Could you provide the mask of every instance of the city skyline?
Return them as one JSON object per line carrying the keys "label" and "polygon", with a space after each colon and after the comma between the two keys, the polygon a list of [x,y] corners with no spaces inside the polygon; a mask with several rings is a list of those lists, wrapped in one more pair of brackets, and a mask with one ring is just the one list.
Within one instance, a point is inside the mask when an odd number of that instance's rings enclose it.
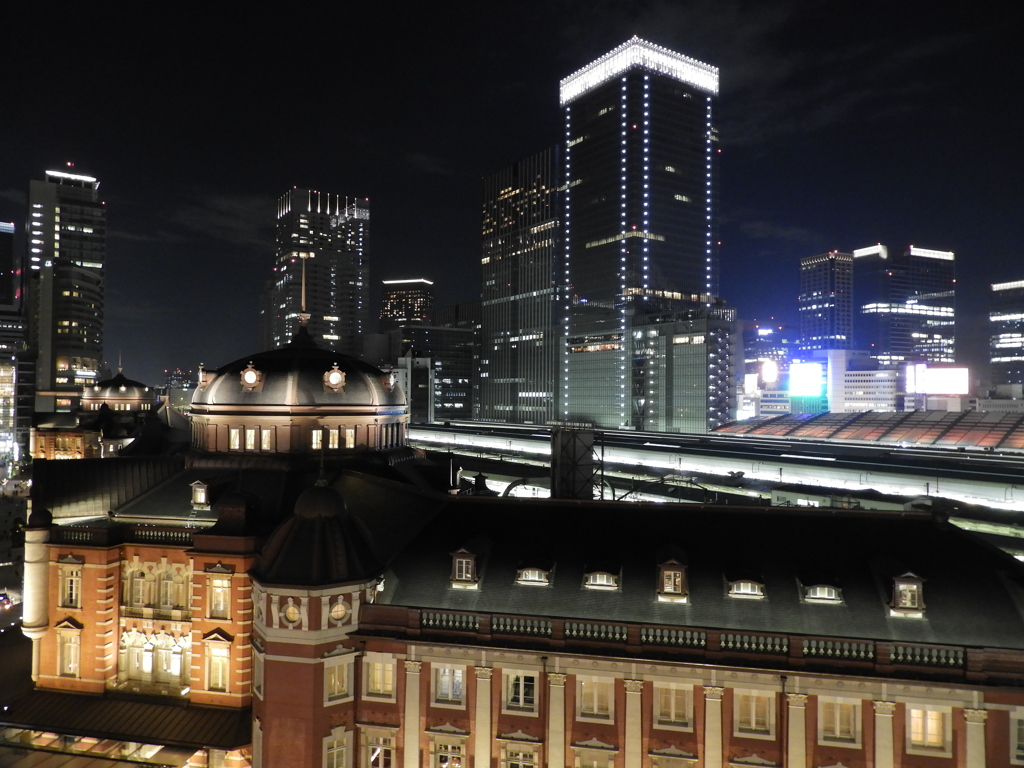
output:
{"label": "city skyline", "polygon": [[[110,210],[107,279],[107,363],[121,351],[127,373],[154,385],[165,368],[221,364],[257,346],[259,285],[273,252],[272,212],[279,189],[294,186],[357,191],[370,197],[376,214],[372,284],[416,272],[436,281],[438,306],[479,297],[479,179],[552,144],[559,136],[558,81],[634,35],[718,66],[722,76],[721,294],[746,319],[795,318],[799,258],[834,249],[847,250],[878,239],[895,247],[949,248],[964,261],[958,288],[966,350],[986,348],[989,283],[1021,279],[1015,258],[1021,190],[1012,173],[1022,150],[1012,143],[1017,106],[1001,83],[1017,66],[998,21],[918,13],[877,7],[802,9],[790,4],[640,4],[628,10],[561,4],[531,6],[507,19],[500,9],[475,9],[461,21],[482,31],[449,48],[439,43],[451,20],[440,15],[383,24],[370,11],[365,23],[377,33],[349,41],[340,60],[289,93],[283,86],[296,71],[266,55],[272,33],[287,41],[299,31],[254,17],[249,35],[231,36],[225,19],[213,14],[203,33],[189,33],[204,51],[183,62],[176,54],[179,20],[169,17],[142,49],[129,20],[69,15],[49,29],[54,41],[92,35],[94,53],[75,63],[104,87],[86,90],[49,74],[67,69],[72,46],[44,61],[25,54],[18,40],[3,53],[9,124],[0,171],[0,220],[25,222],[27,181],[72,159],[82,172],[102,179]],[[307,105],[299,132],[278,116],[285,97]],[[40,105],[66,104],[65,120],[43,121]],[[315,31],[307,42],[313,51],[330,39]],[[328,84],[332,98],[313,99]]]}

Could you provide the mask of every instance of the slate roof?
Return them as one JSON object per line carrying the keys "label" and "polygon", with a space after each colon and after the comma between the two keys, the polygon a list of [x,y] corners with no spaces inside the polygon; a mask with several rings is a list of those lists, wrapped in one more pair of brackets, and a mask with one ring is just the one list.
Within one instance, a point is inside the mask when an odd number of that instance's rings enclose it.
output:
{"label": "slate roof", "polygon": [[[640,623],[1015,649],[1024,649],[1024,565],[973,535],[923,513],[765,509],[709,506],[501,500],[454,498],[392,559],[381,602],[418,608]],[[686,554],[690,604],[657,602],[658,554],[668,543]],[[889,616],[893,577],[911,571],[924,579],[925,620]],[[464,546],[478,555],[479,590],[454,589],[450,584],[451,553]],[[841,605],[804,602],[799,577],[823,573],[843,590]],[[606,560],[622,564],[619,589],[612,591],[583,588],[584,572],[589,563]],[[764,576],[765,600],[728,597],[726,574],[745,570]],[[540,557],[555,562],[549,587],[516,585],[517,570]]]}

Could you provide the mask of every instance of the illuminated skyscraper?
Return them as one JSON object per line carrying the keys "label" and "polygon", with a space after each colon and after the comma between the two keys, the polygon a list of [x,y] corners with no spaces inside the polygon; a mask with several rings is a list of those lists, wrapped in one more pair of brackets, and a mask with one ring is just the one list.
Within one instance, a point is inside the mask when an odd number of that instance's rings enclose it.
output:
{"label": "illuminated skyscraper", "polygon": [[853,344],[852,287],[853,258],[851,254],[833,251],[823,254],[802,258],[800,262],[800,288],[799,301],[801,349],[806,350],[824,349],[828,350],[851,349]]}
{"label": "illuminated skyscraper", "polygon": [[853,250],[854,293],[856,348],[866,350],[883,365],[895,365],[905,362],[955,363],[955,257],[953,252],[927,249],[911,246],[904,252],[890,252],[886,246],[880,244]]}
{"label": "illuminated skyscraper", "polygon": [[[351,198],[294,187],[279,199],[277,213],[277,250],[273,276],[265,287],[261,311],[261,342],[266,350],[288,345],[299,326],[299,317],[305,300],[305,312],[310,315],[309,332],[321,346],[354,356],[362,355],[362,334],[366,332],[368,320],[369,232],[369,199]],[[305,295],[302,286],[303,267],[305,271]]]}
{"label": "illuminated skyscraper", "polygon": [[380,319],[380,329],[381,333],[412,324],[422,324],[428,322],[433,305],[433,282],[422,278],[391,280],[383,280],[382,309]]}
{"label": "illuminated skyscraper", "polygon": [[28,230],[29,256],[30,345],[36,353],[36,411],[71,411],[76,405],[83,386],[97,380],[102,363],[104,332],[104,284],[106,209],[98,194],[100,183],[94,177],[61,171],[46,171],[45,180],[30,181]]}
{"label": "illuminated skyscraper", "polygon": [[989,317],[990,323],[990,372],[993,386],[1008,385],[1024,383],[1024,280],[993,284]]}
{"label": "illuminated skyscraper", "polygon": [[[655,326],[667,323],[705,324],[717,337],[703,350],[710,356],[704,365],[686,367],[690,388],[707,393],[705,430],[729,418],[732,400],[731,349],[722,326],[734,314],[718,302],[717,240],[717,68],[635,38],[561,81],[560,101],[565,111],[564,187],[565,191],[562,332],[567,339],[562,366],[560,407],[562,418],[592,421],[602,427],[640,428],[652,424],[670,424],[671,403],[658,395],[659,359],[646,339],[662,335]],[[689,343],[703,335],[697,332],[678,335]]]}
{"label": "illuminated skyscraper", "polygon": [[560,336],[553,324],[556,308],[555,270],[561,243],[558,148],[549,148],[483,179],[482,264],[482,311],[479,406],[477,417],[486,421],[542,424],[557,417],[556,400]]}

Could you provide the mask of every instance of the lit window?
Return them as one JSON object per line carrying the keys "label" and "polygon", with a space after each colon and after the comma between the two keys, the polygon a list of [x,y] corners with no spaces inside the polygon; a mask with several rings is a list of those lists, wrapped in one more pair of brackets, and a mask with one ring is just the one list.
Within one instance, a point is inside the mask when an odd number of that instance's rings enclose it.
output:
{"label": "lit window", "polygon": [[464,667],[435,667],[434,672],[435,702],[447,705],[460,705],[464,698]]}
{"label": "lit window", "polygon": [[236,451],[241,450],[241,429],[239,428],[233,427],[229,429],[229,450]]}
{"label": "lit window", "polygon": [[750,580],[739,580],[730,582],[729,595],[733,597],[750,598],[764,598],[764,592],[763,584]]}
{"label": "lit window", "polygon": [[197,481],[191,484],[192,492],[192,505],[196,507],[203,507],[208,506],[208,485],[200,481]]}
{"label": "lit window", "polygon": [[262,698],[264,685],[264,659],[263,655],[254,650],[252,658],[253,667],[252,688],[254,694]]}
{"label": "lit window", "polygon": [[80,630],[72,629],[59,629],[58,634],[58,660],[60,675],[71,677],[78,677],[80,670]]}
{"label": "lit window", "polygon": [[805,587],[805,599],[809,601],[813,601],[833,603],[837,603],[841,601],[840,590],[834,586],[828,585],[815,585],[810,587]]}
{"label": "lit window", "polygon": [[394,768],[393,759],[393,738],[385,736],[372,736],[367,743],[367,762],[368,768]]}
{"label": "lit window", "polygon": [[311,433],[311,450],[320,450],[322,446],[323,433],[321,429],[314,429]]}
{"label": "lit window", "polygon": [[81,588],[82,570],[80,565],[70,565],[68,566],[61,566],[60,572],[61,578],[61,607],[66,608],[77,609],[81,609]]}
{"label": "lit window", "polygon": [[535,696],[536,678],[535,674],[510,671],[504,673],[505,691],[505,705],[508,710],[524,710],[533,711],[535,707]]}
{"label": "lit window", "polygon": [[680,728],[690,727],[692,715],[692,686],[669,683],[656,683],[654,687],[655,695],[655,718],[658,725]]}
{"label": "lit window", "polygon": [[457,740],[451,737],[439,738],[435,737],[433,745],[433,758],[430,764],[438,768],[462,768],[465,750],[464,740]]}
{"label": "lit window", "polygon": [[821,740],[826,741],[852,744],[858,741],[859,702],[820,698],[819,703],[819,717],[821,732]]}
{"label": "lit window", "polygon": [[209,580],[209,598],[210,602],[209,613],[210,618],[219,619],[229,619],[230,578],[211,576]]}
{"label": "lit window", "polygon": [[382,654],[374,654],[368,653],[364,659],[364,665],[366,694],[370,696],[383,697],[394,697],[394,679],[395,667],[392,657]]}
{"label": "lit window", "polygon": [[593,571],[585,574],[584,585],[589,588],[606,589],[616,589],[618,585],[618,576],[613,573],[605,571]]}
{"label": "lit window", "polygon": [[595,718],[605,720],[610,719],[612,711],[613,681],[605,678],[585,677],[577,677],[578,714],[579,718]]}
{"label": "lit window", "polygon": [[347,760],[348,754],[348,736],[342,727],[334,728],[331,734],[324,742],[324,762],[325,768],[350,768]]}
{"label": "lit window", "polygon": [[266,428],[262,428],[260,436],[261,438],[261,451],[268,452],[273,450],[272,439],[273,434],[271,430]]}
{"label": "lit window", "polygon": [[893,596],[891,604],[890,615],[914,618],[923,618],[925,606],[923,596],[923,580],[915,574],[908,572],[893,579]]}
{"label": "lit window", "polygon": [[345,428],[345,438],[346,442],[345,447],[349,449],[355,448],[355,428]]}
{"label": "lit window", "polygon": [[946,741],[948,728],[947,719],[948,713],[941,709],[920,706],[908,705],[907,710],[908,747],[930,752],[946,750],[948,746]]}
{"label": "lit window", "polygon": [[337,450],[340,446],[340,434],[339,429],[333,428],[328,430],[329,439],[328,448],[332,450]]}
{"label": "lit window", "polygon": [[208,660],[208,690],[225,692],[228,687],[228,676],[230,656],[229,649],[226,645],[210,643],[209,647]]}
{"label": "lit window", "polygon": [[256,428],[245,428],[245,451],[256,451]]}
{"label": "lit window", "polygon": [[539,763],[536,752],[530,748],[517,745],[509,745],[503,749],[503,759],[501,764],[502,768],[538,768]]}
{"label": "lit window", "polygon": [[688,586],[686,582],[685,566],[677,559],[672,558],[662,563],[659,567],[659,577],[658,600],[662,602],[688,602]]}
{"label": "lit window", "polygon": [[465,589],[477,589],[478,581],[476,574],[476,555],[463,548],[451,553],[452,559],[452,566],[451,579],[453,587]]}
{"label": "lit window", "polygon": [[351,664],[349,658],[340,660],[329,660],[325,662],[324,694],[325,702],[332,702],[347,698],[349,694],[349,685]]}
{"label": "lit window", "polygon": [[549,570],[540,568],[523,568],[518,571],[517,583],[527,585],[545,585],[549,584]]}
{"label": "lit window", "polygon": [[734,696],[734,719],[736,735],[771,735],[773,727],[773,707],[774,695],[765,693],[735,691]]}

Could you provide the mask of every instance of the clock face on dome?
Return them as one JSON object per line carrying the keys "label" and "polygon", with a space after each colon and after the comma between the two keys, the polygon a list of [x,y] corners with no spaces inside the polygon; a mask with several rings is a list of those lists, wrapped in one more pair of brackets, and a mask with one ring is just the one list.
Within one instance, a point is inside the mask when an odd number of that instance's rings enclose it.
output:
{"label": "clock face on dome", "polygon": [[334,370],[329,373],[328,380],[331,385],[337,386],[341,384],[343,376],[340,371]]}
{"label": "clock face on dome", "polygon": [[243,381],[247,384],[255,384],[257,380],[257,374],[255,370],[247,370],[243,372]]}

